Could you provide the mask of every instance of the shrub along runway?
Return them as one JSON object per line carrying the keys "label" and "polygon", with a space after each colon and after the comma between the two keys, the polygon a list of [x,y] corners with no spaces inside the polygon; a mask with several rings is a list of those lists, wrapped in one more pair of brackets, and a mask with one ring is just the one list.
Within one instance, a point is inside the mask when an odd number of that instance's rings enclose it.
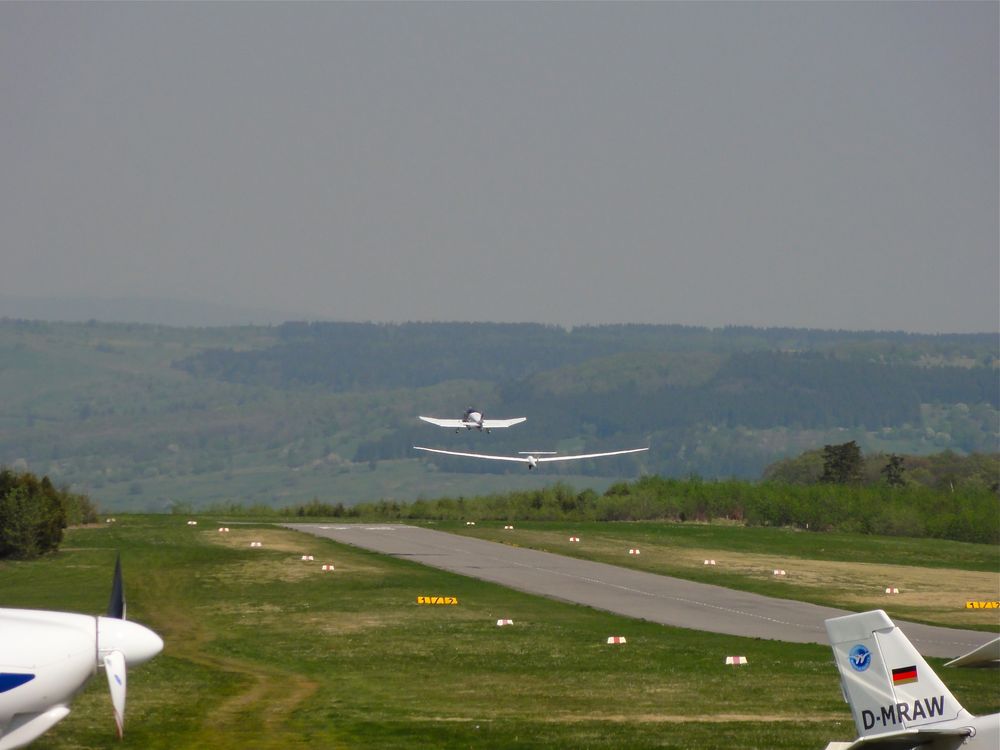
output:
{"label": "shrub along runway", "polygon": [[[801,643],[828,645],[823,620],[848,613],[844,610],[771,597],[634,570],[417,527],[392,524],[286,524],[289,528],[528,592],[667,625],[704,631]],[[956,657],[981,645],[995,637],[987,633],[897,621],[924,656]],[[413,592],[417,594],[448,594],[448,592]]]}

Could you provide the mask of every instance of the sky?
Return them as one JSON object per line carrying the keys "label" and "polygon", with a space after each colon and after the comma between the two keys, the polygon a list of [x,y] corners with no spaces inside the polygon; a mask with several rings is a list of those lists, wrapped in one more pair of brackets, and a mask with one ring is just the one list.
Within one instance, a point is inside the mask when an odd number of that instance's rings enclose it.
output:
{"label": "sky", "polygon": [[998,114],[1000,2],[396,3],[0,3],[0,25],[0,298],[149,299],[273,310],[299,318],[365,321],[532,321],[566,326],[622,322],[961,332],[1000,330],[1000,118]]}

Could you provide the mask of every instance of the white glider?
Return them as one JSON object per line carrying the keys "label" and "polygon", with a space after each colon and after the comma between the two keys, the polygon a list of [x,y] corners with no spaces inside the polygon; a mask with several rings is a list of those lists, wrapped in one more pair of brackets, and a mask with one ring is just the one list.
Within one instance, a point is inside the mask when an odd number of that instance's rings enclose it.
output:
{"label": "white glider", "polygon": [[522,463],[527,464],[529,470],[533,469],[540,463],[547,462],[577,460],[619,455],[648,451],[648,447],[598,453],[559,456],[555,455],[537,455],[533,454],[514,456],[506,456],[460,452],[414,446],[414,450],[419,450],[447,455]]}
{"label": "white glider", "polygon": [[466,411],[461,419],[445,419],[423,416],[418,416],[421,420],[440,427],[453,428],[458,432],[464,427],[468,430],[474,429],[489,432],[493,429],[507,428],[526,421],[525,417],[506,419],[485,419],[483,413],[470,407]]}

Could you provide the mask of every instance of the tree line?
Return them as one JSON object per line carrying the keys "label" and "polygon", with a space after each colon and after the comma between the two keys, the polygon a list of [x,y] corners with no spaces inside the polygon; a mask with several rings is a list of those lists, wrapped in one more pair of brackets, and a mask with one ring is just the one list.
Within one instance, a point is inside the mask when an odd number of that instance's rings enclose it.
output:
{"label": "tree line", "polygon": [[603,495],[590,490],[579,492],[561,482],[544,489],[468,498],[443,498],[410,502],[382,501],[348,507],[316,501],[283,509],[279,515],[297,517],[327,517],[390,521],[468,520],[519,521],[635,521],[708,522],[725,519],[751,526],[793,527],[816,532],[835,531],[892,536],[927,537],[988,544],[1000,544],[1000,515],[995,494],[984,488],[970,488],[947,493],[916,485],[907,487],[848,485],[798,485],[768,482],[680,480],[651,476],[632,482],[615,483]]}
{"label": "tree line", "polygon": [[29,559],[57,550],[63,538],[63,531],[68,525],[93,522],[97,520],[96,507],[87,496],[56,488],[47,477],[38,478],[33,474],[0,468],[0,559]]}
{"label": "tree line", "polygon": [[881,483],[896,487],[919,486],[942,492],[953,492],[957,489],[972,488],[985,489],[995,494],[1000,493],[1000,453],[964,455],[949,451],[923,456],[888,454],[877,452],[864,455],[854,441],[838,445],[827,445],[821,449],[807,451],[796,457],[776,461],[765,468],[762,479],[767,482],[813,485],[823,483],[877,485]]}

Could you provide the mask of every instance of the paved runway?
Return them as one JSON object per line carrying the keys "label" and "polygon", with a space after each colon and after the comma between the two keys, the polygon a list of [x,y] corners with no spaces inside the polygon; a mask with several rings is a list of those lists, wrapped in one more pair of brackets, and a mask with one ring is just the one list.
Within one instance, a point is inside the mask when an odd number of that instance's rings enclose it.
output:
{"label": "paved runway", "polygon": [[[824,619],[849,613],[843,610],[766,596],[523,548],[417,527],[387,524],[285,524],[288,528],[502,585],[533,594],[584,605],[661,624],[713,632],[768,639],[828,645]],[[990,633],[929,626],[897,620],[916,647],[925,656],[958,657],[994,638]]]}

